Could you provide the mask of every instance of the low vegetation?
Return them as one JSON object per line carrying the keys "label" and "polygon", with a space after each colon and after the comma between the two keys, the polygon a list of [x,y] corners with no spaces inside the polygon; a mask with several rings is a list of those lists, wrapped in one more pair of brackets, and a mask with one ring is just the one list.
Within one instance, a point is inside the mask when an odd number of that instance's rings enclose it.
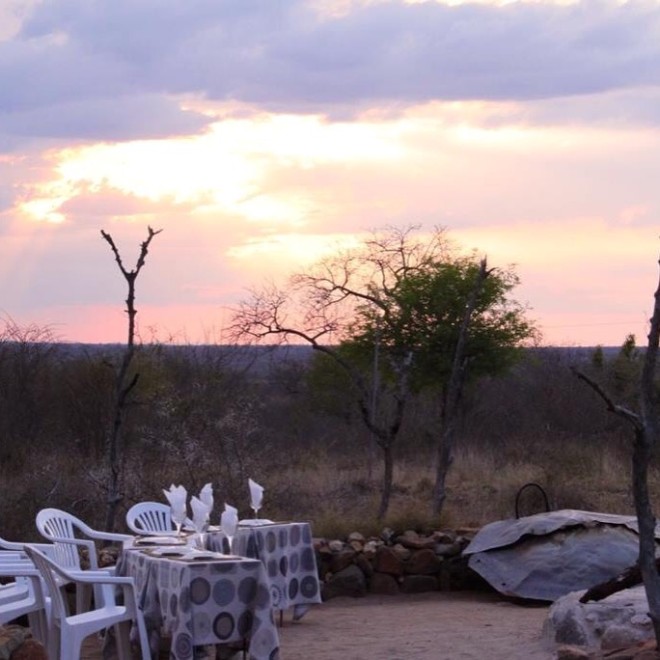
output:
{"label": "low vegetation", "polygon": [[[139,346],[135,357],[141,376],[125,420],[125,449],[118,518],[136,501],[163,498],[161,489],[177,482],[196,494],[207,481],[214,485],[218,513],[224,500],[236,506],[248,517],[248,476],[265,486],[264,517],[311,520],[316,536],[342,536],[351,531],[377,532],[385,525],[400,529],[475,526],[513,515],[517,492],[528,482],[538,483],[547,494],[551,508],[574,508],[634,514],[630,482],[630,443],[628,430],[569,369],[575,363],[614,387],[623,399],[631,395],[640,356],[631,337],[621,350],[527,349],[521,362],[509,374],[483,379],[466,390],[457,431],[456,458],[448,480],[447,503],[439,520],[430,516],[434,474],[433,428],[437,421],[437,408],[427,392],[413,396],[407,408],[397,452],[390,509],[384,522],[376,522],[381,485],[380,464],[352,398],[342,389],[331,390],[333,379],[319,379],[308,350],[272,351],[213,346],[203,347]],[[53,506],[69,510],[100,529],[103,525],[106,498],[104,474],[104,432],[112,415],[113,373],[109,365],[119,347],[76,347],[55,343],[47,330],[7,323],[0,339],[0,476],[3,496],[0,502],[0,537],[25,540],[35,539],[34,515],[42,507]],[[520,503],[523,514],[541,511],[545,505],[530,488]],[[652,491],[658,493],[660,472],[655,461],[650,473]]]}

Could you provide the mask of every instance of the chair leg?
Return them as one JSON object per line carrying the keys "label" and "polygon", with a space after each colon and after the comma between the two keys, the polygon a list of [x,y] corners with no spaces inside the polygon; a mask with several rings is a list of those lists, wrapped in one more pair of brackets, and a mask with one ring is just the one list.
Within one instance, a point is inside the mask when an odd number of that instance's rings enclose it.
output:
{"label": "chair leg", "polygon": [[114,628],[117,645],[117,648],[119,660],[131,660],[130,634],[131,626],[131,621],[123,621],[115,624]]}
{"label": "chair leg", "polygon": [[92,600],[92,589],[89,585],[77,584],[76,589],[76,614],[90,611]]}
{"label": "chair leg", "polygon": [[56,660],[80,659],[81,654],[82,640],[77,637],[71,630],[64,632],[60,631],[60,654]]}
{"label": "chair leg", "polygon": [[152,657],[152,654],[149,637],[143,617],[138,617],[135,622],[137,627],[138,641],[143,658],[147,659]]}
{"label": "chair leg", "polygon": [[51,625],[48,632],[47,647],[48,656],[49,660],[57,660],[60,658],[61,648],[61,643],[62,635],[59,626],[55,625]]}
{"label": "chair leg", "polygon": [[32,635],[35,639],[43,644],[45,641],[45,635],[42,623],[41,616],[40,616],[43,610],[39,611],[31,612],[27,614],[28,621],[28,625]]}

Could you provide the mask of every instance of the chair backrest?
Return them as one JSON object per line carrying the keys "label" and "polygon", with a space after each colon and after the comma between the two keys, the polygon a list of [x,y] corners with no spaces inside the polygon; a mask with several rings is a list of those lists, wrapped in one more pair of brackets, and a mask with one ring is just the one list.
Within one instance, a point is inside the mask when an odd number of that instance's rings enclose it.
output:
{"label": "chair backrest", "polygon": [[128,511],[126,515],[126,524],[134,533],[143,535],[169,533],[173,530],[173,524],[171,518],[171,510],[169,505],[158,502],[148,502],[135,503]]}
{"label": "chair backrest", "polygon": [[56,619],[60,620],[66,617],[68,613],[68,607],[64,600],[65,596],[61,587],[63,584],[74,581],[74,577],[65,570],[55,561],[49,558],[32,544],[25,545],[25,552],[38,570],[42,578],[46,584],[47,593],[50,598],[51,608],[50,614]]}
{"label": "chair backrest", "polygon": [[42,536],[54,543],[53,553],[58,564],[65,567],[77,569],[81,569],[80,557],[78,546],[86,547],[89,553],[90,564],[95,569],[97,565],[95,547],[92,541],[80,539],[76,533],[77,529],[84,533],[88,526],[68,512],[53,508],[47,508],[39,511],[36,518],[36,525]]}

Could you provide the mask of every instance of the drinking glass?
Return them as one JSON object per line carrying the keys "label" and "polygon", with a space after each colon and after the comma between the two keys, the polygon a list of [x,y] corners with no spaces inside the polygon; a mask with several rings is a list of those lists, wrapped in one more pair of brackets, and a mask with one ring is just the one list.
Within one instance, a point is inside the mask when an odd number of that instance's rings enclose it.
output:
{"label": "drinking glass", "polygon": [[194,547],[199,550],[206,550],[206,534],[203,532],[198,532],[195,536]]}
{"label": "drinking glass", "polygon": [[233,538],[234,538],[236,532],[238,521],[235,517],[228,515],[224,512],[221,517],[221,528],[227,540],[229,549],[228,554],[232,553]]}
{"label": "drinking glass", "polygon": [[171,518],[174,524],[175,524],[177,537],[181,537],[181,530],[182,526],[186,519],[186,513],[185,509],[171,508]]}

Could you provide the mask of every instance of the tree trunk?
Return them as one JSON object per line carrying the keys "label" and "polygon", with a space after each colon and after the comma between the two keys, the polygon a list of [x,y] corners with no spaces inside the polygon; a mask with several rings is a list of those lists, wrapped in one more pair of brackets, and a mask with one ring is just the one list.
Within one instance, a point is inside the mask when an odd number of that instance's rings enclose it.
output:
{"label": "tree trunk", "polygon": [[129,373],[135,350],[135,319],[137,312],[135,305],[135,284],[141,268],[144,266],[150,242],[161,230],[155,231],[148,226],[148,237],[142,244],[135,268],[129,271],[125,268],[119,252],[111,236],[101,229],[101,236],[109,244],[119,268],[126,281],[128,289],[126,301],[126,311],[128,318],[127,341],[121,364],[116,373],[113,423],[108,433],[106,447],[107,489],[105,530],[114,532],[118,506],[122,499],[121,491],[123,470],[123,424],[130,393],[137,383],[139,375],[135,374],[128,381]]}
{"label": "tree trunk", "polygon": [[465,308],[464,315],[456,342],[450,375],[445,392],[439,437],[439,442],[436,455],[436,470],[432,506],[432,515],[436,518],[440,517],[446,496],[446,479],[453,460],[453,451],[456,433],[455,427],[459,404],[465,380],[466,363],[465,350],[472,318],[484,281],[488,277],[487,262],[483,258]]}
{"label": "tree trunk", "polygon": [[656,370],[657,358],[660,341],[660,279],[654,295],[654,308],[649,331],[647,348],[644,358],[640,387],[640,414],[631,411],[622,406],[615,404],[609,396],[598,384],[582,373],[576,370],[576,375],[588,383],[601,397],[606,403],[609,410],[623,418],[634,427],[634,440],[632,462],[632,478],[633,494],[639,530],[639,564],[657,645],[660,649],[660,576],[656,567],[656,549],[655,530],[656,522],[649,494],[648,481],[648,471],[653,448],[657,445],[659,436],[658,425],[658,404],[656,390]]}
{"label": "tree trunk", "polygon": [[453,461],[453,449],[455,437],[455,427],[453,422],[442,423],[441,437],[440,442],[437,448],[436,461],[436,479],[434,488],[433,503],[433,508],[432,512],[434,517],[439,517],[441,513],[447,495],[446,490],[446,480]]}
{"label": "tree trunk", "polygon": [[391,443],[382,446],[383,454],[383,480],[380,503],[377,516],[378,521],[383,520],[388,510],[392,491],[394,462],[393,449]]}
{"label": "tree trunk", "polygon": [[655,555],[656,551],[655,532],[656,521],[650,499],[648,485],[648,473],[653,447],[657,445],[659,436],[658,429],[658,406],[656,386],[656,368],[658,351],[660,340],[660,279],[654,295],[654,309],[650,324],[647,349],[644,358],[641,380],[641,392],[640,401],[642,425],[636,429],[633,457],[633,491],[640,535],[640,544],[639,561],[649,608],[649,615],[652,620],[658,649],[660,647],[660,578],[655,567]]}
{"label": "tree trunk", "polygon": [[655,558],[656,549],[655,532],[655,518],[650,500],[648,486],[648,469],[651,453],[651,444],[644,428],[636,431],[633,455],[633,493],[639,529],[639,563],[645,591],[649,607],[649,615],[652,621],[657,644],[660,649],[660,577],[657,570]]}
{"label": "tree trunk", "polygon": [[138,374],[135,374],[129,383],[125,383],[127,373],[133,358],[134,348],[131,342],[124,354],[121,366],[116,377],[115,390],[115,400],[113,421],[106,448],[107,454],[108,481],[107,486],[105,530],[112,532],[115,530],[116,514],[118,506],[122,499],[121,486],[123,452],[122,441],[122,429],[127,397],[138,382]]}

